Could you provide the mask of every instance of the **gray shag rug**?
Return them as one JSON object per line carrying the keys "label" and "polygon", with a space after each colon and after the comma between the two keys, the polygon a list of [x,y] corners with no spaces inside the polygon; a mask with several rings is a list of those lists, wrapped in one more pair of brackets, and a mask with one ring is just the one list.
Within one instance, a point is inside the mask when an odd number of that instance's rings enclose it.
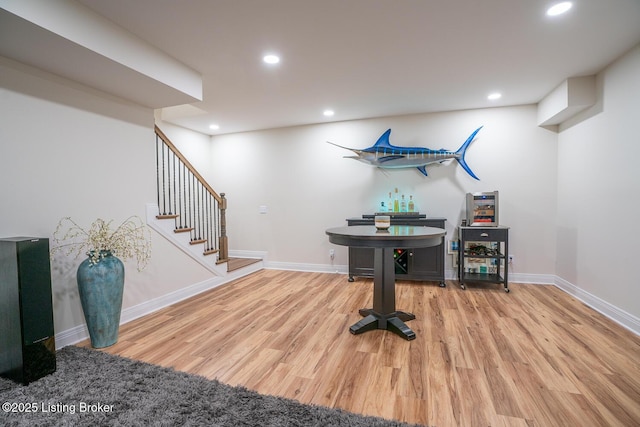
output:
{"label": "gray shag rug", "polygon": [[0,378],[0,426],[210,426],[319,426],[379,427],[409,425],[374,417],[366,417],[335,409],[303,404],[293,400],[259,394],[241,387],[234,387],[201,377],[84,348],[70,346],[57,351],[57,371],[26,386]]}

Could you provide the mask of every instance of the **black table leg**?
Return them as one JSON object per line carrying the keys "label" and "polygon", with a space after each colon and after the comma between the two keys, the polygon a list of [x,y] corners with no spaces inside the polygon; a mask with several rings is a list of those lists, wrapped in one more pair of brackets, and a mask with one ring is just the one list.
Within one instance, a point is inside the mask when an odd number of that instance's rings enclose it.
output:
{"label": "black table leg", "polygon": [[414,340],[417,335],[403,322],[415,319],[415,314],[395,310],[395,269],[392,248],[375,248],[374,263],[374,300],[372,309],[362,309],[358,311],[364,318],[350,327],[351,334],[358,334],[372,330],[379,329],[383,329],[391,331],[399,335],[408,340]]}
{"label": "black table leg", "polygon": [[378,319],[379,318],[372,314],[368,315],[350,327],[350,332],[353,334],[358,334],[372,330],[378,329]]}
{"label": "black table leg", "polygon": [[408,340],[412,340],[416,338],[415,333],[403,322],[415,319],[415,315],[400,311],[391,313],[386,315],[377,313],[371,309],[362,309],[358,311],[365,317],[350,327],[351,334],[360,334],[369,331],[379,329],[388,330],[395,333]]}
{"label": "black table leg", "polygon": [[403,337],[407,340],[412,340],[416,338],[415,332],[408,327],[401,319],[397,317],[393,317],[388,320],[387,325],[387,329]]}

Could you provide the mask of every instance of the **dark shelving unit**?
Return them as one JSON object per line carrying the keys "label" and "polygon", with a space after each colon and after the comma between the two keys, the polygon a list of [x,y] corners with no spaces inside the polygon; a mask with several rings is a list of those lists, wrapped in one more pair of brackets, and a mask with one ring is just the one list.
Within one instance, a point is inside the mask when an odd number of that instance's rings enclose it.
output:
{"label": "dark shelving unit", "polygon": [[[461,288],[465,290],[468,283],[480,283],[485,282],[502,284],[505,292],[509,293],[508,282],[508,240],[509,228],[502,226],[492,227],[460,226],[459,232],[458,275]],[[468,266],[471,259],[479,259],[485,262],[486,271],[472,271],[473,267]]]}

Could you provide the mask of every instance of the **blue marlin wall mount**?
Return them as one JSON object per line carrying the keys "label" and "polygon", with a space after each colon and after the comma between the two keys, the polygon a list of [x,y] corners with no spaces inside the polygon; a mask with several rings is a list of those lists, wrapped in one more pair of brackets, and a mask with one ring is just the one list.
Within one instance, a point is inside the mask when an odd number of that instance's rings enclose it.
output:
{"label": "blue marlin wall mount", "polygon": [[389,141],[391,129],[384,132],[373,146],[365,149],[357,149],[345,147],[328,141],[327,142],[335,146],[352,151],[357,155],[354,156],[345,156],[345,158],[351,158],[384,169],[410,168],[415,167],[425,176],[427,176],[426,165],[434,163],[441,163],[450,159],[455,159],[468,174],[475,179],[479,180],[466,163],[465,158],[466,150],[482,127],[480,125],[467,139],[456,152],[443,149],[435,150],[422,147],[403,147],[391,145]]}

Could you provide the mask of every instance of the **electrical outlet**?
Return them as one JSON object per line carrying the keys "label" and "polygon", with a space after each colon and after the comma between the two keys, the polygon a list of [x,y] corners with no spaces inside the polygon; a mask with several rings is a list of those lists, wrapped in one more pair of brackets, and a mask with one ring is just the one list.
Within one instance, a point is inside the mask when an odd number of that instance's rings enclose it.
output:
{"label": "electrical outlet", "polygon": [[335,256],[335,251],[334,249],[330,249],[329,252],[330,259],[332,259],[333,260]]}
{"label": "electrical outlet", "polygon": [[509,254],[508,257],[508,261],[509,263],[513,263],[514,262],[514,258],[515,258],[513,254]]}

